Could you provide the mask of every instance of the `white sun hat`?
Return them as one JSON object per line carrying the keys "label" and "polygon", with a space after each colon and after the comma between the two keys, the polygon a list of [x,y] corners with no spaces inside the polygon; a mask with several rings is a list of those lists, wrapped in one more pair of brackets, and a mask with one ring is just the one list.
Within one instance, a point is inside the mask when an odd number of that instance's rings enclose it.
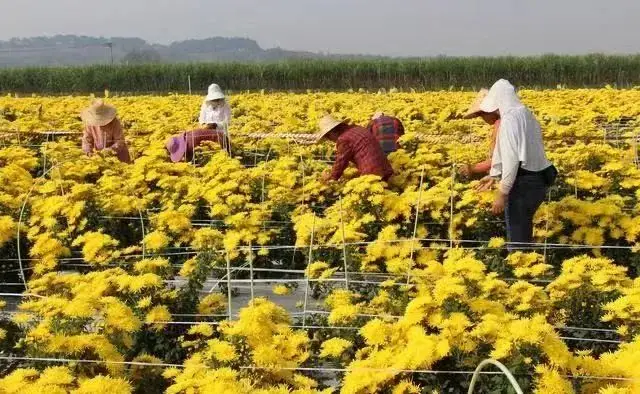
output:
{"label": "white sun hat", "polygon": [[316,141],[320,141],[325,135],[334,129],[339,125],[349,122],[349,119],[342,120],[338,120],[331,115],[326,115],[322,118],[321,118],[318,124],[319,126],[320,132],[316,134]]}
{"label": "white sun hat", "polygon": [[492,113],[500,109],[501,113],[507,110],[506,109],[514,106],[521,105],[516,93],[515,88],[508,80],[500,79],[490,88],[486,96],[480,104],[480,109],[484,112]]}
{"label": "white sun hat", "polygon": [[489,92],[488,92],[482,101],[479,106],[480,111],[488,113],[492,113],[498,110],[499,109],[495,94],[489,94]]}
{"label": "white sun hat", "polygon": [[206,101],[211,101],[225,98],[225,96],[222,90],[219,85],[215,84],[211,84],[208,88],[208,95],[207,93]]}

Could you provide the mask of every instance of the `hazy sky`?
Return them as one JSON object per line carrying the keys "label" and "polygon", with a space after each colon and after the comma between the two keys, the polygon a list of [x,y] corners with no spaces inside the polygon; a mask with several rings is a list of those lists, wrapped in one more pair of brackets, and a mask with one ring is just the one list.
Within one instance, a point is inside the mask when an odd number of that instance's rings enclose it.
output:
{"label": "hazy sky", "polygon": [[214,36],[238,36],[256,39],[264,48],[278,46],[288,49],[348,53],[362,53],[392,55],[474,55],[605,52],[610,53],[640,52],[640,0],[329,0],[110,0],[104,1],[72,0],[0,0],[0,39],[41,35],[68,34],[107,36],[134,36],[158,43]]}

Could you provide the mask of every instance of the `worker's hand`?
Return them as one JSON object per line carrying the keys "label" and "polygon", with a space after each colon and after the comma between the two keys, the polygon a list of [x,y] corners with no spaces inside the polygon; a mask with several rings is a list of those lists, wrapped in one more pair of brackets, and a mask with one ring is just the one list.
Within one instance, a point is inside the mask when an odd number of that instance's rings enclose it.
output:
{"label": "worker's hand", "polygon": [[476,189],[477,192],[483,192],[491,189],[495,183],[496,182],[495,178],[488,176],[486,176],[480,180],[480,182]]}
{"label": "worker's hand", "polygon": [[498,192],[495,200],[492,207],[492,213],[495,215],[499,215],[503,213],[504,211],[507,198],[508,197],[501,192]]}
{"label": "worker's hand", "polygon": [[331,175],[331,174],[330,170],[325,170],[322,175],[321,177],[321,181],[322,179],[323,183],[327,183],[331,181],[332,180]]}
{"label": "worker's hand", "polygon": [[472,169],[470,165],[468,164],[463,164],[458,167],[458,173],[463,176],[465,177],[469,177],[472,173]]}

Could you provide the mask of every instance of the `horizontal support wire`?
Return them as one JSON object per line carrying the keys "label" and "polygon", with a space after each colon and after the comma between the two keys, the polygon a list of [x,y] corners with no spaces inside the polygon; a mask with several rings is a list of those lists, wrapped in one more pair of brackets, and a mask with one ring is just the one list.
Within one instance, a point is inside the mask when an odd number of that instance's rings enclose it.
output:
{"label": "horizontal support wire", "polygon": [[50,362],[73,363],[105,364],[140,366],[157,367],[161,367],[184,368],[184,366],[180,364],[157,363],[143,362],[128,361],[106,360],[85,360],[79,359],[57,358],[46,358],[28,357],[6,356],[0,356],[0,360],[17,361],[29,361]]}
{"label": "horizontal support wire", "polygon": [[[401,278],[406,276],[406,274],[394,273],[384,273],[353,271],[349,271],[346,275],[351,276],[378,277],[389,278]],[[302,275],[306,274],[306,270],[275,269],[277,268],[253,268],[253,272],[296,274]],[[553,282],[553,280],[547,279],[508,278],[507,278],[498,278],[507,282],[515,282],[520,281],[532,283],[539,283],[548,284]],[[344,271],[336,271],[330,278],[322,279],[311,279],[311,281],[323,282],[325,281],[329,282],[334,279],[344,280]],[[179,277],[176,279],[168,280],[164,280],[165,283],[180,283],[189,281],[189,279]],[[410,277],[417,278],[430,278],[431,275],[418,272],[413,272]],[[94,265],[88,264],[73,264],[61,263],[65,266],[82,267],[94,267]],[[354,283],[372,284],[382,285],[385,281],[362,281]],[[243,267],[234,267],[233,271],[246,272],[251,271],[251,268]],[[0,286],[4,285],[9,286],[24,286],[24,284],[15,282],[17,283],[0,283]],[[207,267],[212,270],[227,271],[225,267]],[[109,265],[101,265],[100,268],[107,268],[111,267],[116,268],[121,266],[116,264]],[[206,279],[203,283],[216,282],[219,279]],[[300,279],[280,279],[286,281],[296,282]],[[182,267],[182,264],[175,264],[174,267]],[[406,283],[398,285],[408,285]],[[61,274],[65,271],[59,271]]]}
{"label": "horizontal support wire", "polygon": [[[364,272],[359,271],[351,271],[346,273],[350,276],[397,278],[404,277],[406,274],[394,273]],[[278,268],[253,268],[254,272],[297,274],[303,275],[306,274],[306,270],[276,269]],[[532,283],[548,284],[554,282],[549,279],[508,278],[499,278],[507,282],[516,282],[520,281]],[[338,281],[344,278],[344,272],[338,270],[331,278],[321,279],[311,279],[311,281],[326,282]],[[265,282],[298,282],[303,279],[277,279],[273,279],[265,280]],[[88,264],[74,264],[61,262],[64,266],[75,267],[94,267],[94,265]],[[184,278],[178,278],[171,280],[165,280],[164,283],[179,283],[186,282],[190,279]],[[413,272],[410,277],[419,278],[429,278],[430,275],[417,272]],[[382,281],[357,281],[353,283],[382,285]],[[0,283],[0,285],[13,286],[25,286],[21,283]],[[234,267],[233,271],[250,271],[250,268],[242,267]],[[111,264],[109,265],[101,265],[100,268],[115,267],[122,266],[117,264]],[[213,270],[226,271],[225,267],[208,267]],[[204,283],[219,281],[216,279],[206,279]],[[175,263],[174,267],[182,267],[183,265]],[[400,283],[387,284],[390,285],[404,285]],[[84,260],[79,258],[78,260]]]}
{"label": "horizontal support wire", "polygon": [[[309,245],[273,245],[239,246],[235,248],[227,249],[199,249],[188,246],[171,248],[177,250],[191,251],[189,252],[175,252],[141,255],[143,254],[136,254],[121,256],[118,258],[138,258],[146,256],[154,257],[186,255],[203,252],[214,253],[225,253],[234,251],[241,252],[268,250],[293,250],[309,248]],[[541,243],[510,242],[499,247],[486,247],[481,249],[502,250],[510,246],[520,249],[528,248],[535,249],[600,249],[623,250],[640,250],[640,246],[602,245],[550,243],[546,244]],[[420,246],[421,249],[440,250],[451,250],[449,246],[443,244],[453,242],[456,244],[478,244],[483,245],[488,244],[491,240],[474,240],[438,238],[418,238],[416,239],[407,239],[362,241],[345,243],[346,246],[351,246],[360,247],[375,244],[389,244],[413,242],[423,242],[442,243],[443,245]],[[334,244],[313,244],[314,249],[327,248],[342,248],[341,242]],[[76,258],[62,258],[58,261],[84,261],[82,257]],[[18,261],[18,258],[5,258],[0,261]],[[470,250],[475,248],[456,246],[457,249]],[[30,258],[32,259],[21,259],[24,261],[41,261],[42,259]]]}
{"label": "horizontal support wire", "polygon": [[[285,371],[320,372],[337,372],[344,373],[360,371],[386,372],[416,374],[451,375],[473,375],[476,371],[454,370],[435,370],[407,369],[388,367],[390,368],[343,368],[321,367],[270,367],[248,366],[240,366],[239,369],[246,370]],[[149,367],[186,368],[181,364],[159,363],[129,361],[109,360],[87,360],[63,358],[28,357],[8,356],[0,356],[0,360],[15,361],[51,362],[60,363],[78,363],[123,365]],[[563,377],[571,379],[596,380],[623,381],[639,381],[640,379],[604,376],[576,375],[562,375]],[[487,375],[501,375],[503,372],[482,371],[478,374]],[[513,376],[537,376],[533,374],[517,374]]]}
{"label": "horizontal support wire", "polygon": [[[607,329],[583,327],[567,326],[558,325],[553,328],[560,330],[587,331],[585,332],[607,333],[620,335],[618,331],[613,329]],[[204,318],[227,317],[227,314],[172,314],[172,316],[179,317],[200,317]],[[363,327],[328,326],[317,326],[313,328],[324,329],[359,330]],[[7,315],[12,315],[25,313],[32,314],[32,312],[8,311],[0,311],[0,315],[4,314]],[[306,311],[307,314],[329,314],[329,311]],[[288,312],[289,315],[296,316],[301,316],[306,312]],[[381,315],[374,315],[378,318],[387,318],[391,316],[387,315]],[[207,322],[193,321],[192,324],[206,323]]]}
{"label": "horizontal support wire", "polygon": [[[110,220],[137,221],[143,220],[146,221],[151,221],[155,218],[149,217],[142,217],[144,218],[129,216],[116,216],[104,215],[96,217],[99,219]],[[256,223],[269,224],[274,225],[273,228],[283,228],[289,225],[293,226],[297,223],[291,220],[287,221],[263,220]],[[224,219],[194,219],[190,221],[192,225],[226,224]],[[504,220],[496,220],[482,219],[477,221],[477,223],[504,223]],[[434,221],[428,222],[420,221],[420,225],[446,225],[446,223]],[[374,220],[367,223],[384,224],[389,224],[389,221],[379,220]],[[275,226],[276,223],[283,226]],[[460,210],[458,213],[465,212]]]}
{"label": "horizontal support wire", "polygon": [[[222,322],[196,321],[158,321],[154,322],[146,322],[147,325],[205,325],[218,326],[224,323]],[[287,327],[298,329],[315,329],[338,330],[346,330],[359,331],[363,327],[339,326],[331,326],[287,325]],[[627,343],[623,341],[594,338],[587,338],[565,337],[560,336],[560,339],[571,341],[577,341],[603,343],[620,344]],[[356,314],[353,316],[375,319],[400,319],[404,316],[399,316],[380,314]],[[590,331],[612,333],[617,333],[617,331],[613,330],[573,327],[555,326],[556,329],[568,329],[578,331]],[[331,315],[330,311],[306,310],[307,311],[290,313],[291,316],[314,315]],[[228,317],[228,314],[175,314],[176,317]],[[3,312],[6,314],[18,314],[24,312]],[[0,311],[0,316],[3,314]]]}
{"label": "horizontal support wire", "polygon": [[[268,284],[273,283],[302,283],[306,282],[319,283],[340,283],[344,282],[344,276],[336,276],[329,278],[316,278],[312,279],[300,278],[290,278],[286,279],[278,278],[244,279],[230,279],[231,283],[258,283],[264,283]],[[379,281],[363,280],[350,280],[351,283],[365,285],[372,285],[385,287],[392,286],[414,286],[411,284],[397,282],[387,283]],[[552,283],[552,281],[517,279],[506,278],[508,279],[501,279],[507,282],[516,282],[518,281],[530,283]],[[188,283],[189,279],[173,279],[163,280],[163,283],[170,284],[177,284]],[[20,286],[24,288],[24,284],[20,283],[0,283],[0,286]],[[221,279],[207,279],[202,283],[218,283]],[[90,265],[71,264],[68,266],[75,266],[90,267]],[[430,277],[427,275],[410,275],[413,277]],[[233,271],[250,271],[245,269],[240,270],[234,268]],[[397,274],[393,277],[400,278],[401,276]],[[268,270],[263,270],[263,272],[268,272]],[[221,269],[219,271],[225,271]]]}
{"label": "horizontal support wire", "polygon": [[627,342],[616,340],[599,339],[591,338],[586,338],[566,337],[559,337],[560,339],[570,341],[576,341],[601,343],[622,344]]}
{"label": "horizontal support wire", "polygon": [[[11,357],[0,356],[0,359],[11,360],[82,363],[101,363],[140,366],[156,366],[182,368],[184,366],[177,364],[135,362],[100,360],[81,360],[61,358],[45,358]],[[627,250],[638,248],[630,246],[604,245],[548,244],[525,243],[511,243],[511,245],[518,245],[528,247],[532,249],[556,249],[575,248]],[[374,371],[391,371],[401,373],[460,374],[472,375],[475,371],[462,371],[408,370],[388,368],[375,369],[359,368]],[[246,366],[239,369],[288,370],[338,372],[349,372],[357,369],[331,368],[269,368],[250,366]],[[290,283],[307,281],[330,282],[337,282],[342,280],[332,278],[319,280],[305,279],[253,279],[257,283]],[[278,250],[303,248],[307,246],[277,246],[238,247],[237,251],[248,250]],[[637,379],[600,376],[563,375],[568,378],[579,379],[613,380],[630,381]],[[293,325],[291,328],[350,330],[360,330],[360,327],[322,326],[297,326]],[[622,341],[585,338],[559,337],[564,340],[620,344]],[[191,322],[170,321],[166,322],[154,322],[149,324],[185,325],[204,324],[219,325],[219,322]],[[411,239],[402,240],[361,242],[343,244],[350,246],[364,246],[372,244],[415,241]],[[580,330],[598,332],[617,332],[613,330],[591,328],[571,327],[558,326],[557,329],[568,330]],[[189,252],[163,253],[149,256],[154,257],[190,255],[199,253],[199,251]],[[259,269],[253,271],[291,273],[306,273],[302,270]],[[0,293],[0,296],[15,297],[36,297],[45,298],[44,296],[33,294]],[[192,317],[226,317],[227,315],[177,314],[173,316]],[[399,316],[362,314],[358,317],[385,318],[402,318]],[[455,244],[464,243],[484,244],[490,241],[466,240],[454,240]],[[419,239],[420,242],[450,242],[450,239]],[[381,285],[381,282],[369,281],[350,281],[352,283]],[[331,314],[327,311],[318,311],[308,310],[301,314]],[[192,222],[197,225],[207,225],[217,221],[202,220]],[[313,245],[317,248],[326,247],[339,248],[342,244]],[[353,274],[368,275],[390,275],[394,274],[353,272]],[[231,283],[246,283],[250,280],[234,279]],[[50,135],[57,135],[80,134],[76,133],[50,133]],[[487,375],[497,375],[501,372],[480,372]],[[126,217],[105,217],[105,219],[130,219]],[[65,261],[84,261],[83,257],[75,259],[65,259]],[[15,286],[23,284],[20,283],[6,283],[0,285]],[[128,258],[142,257],[140,255],[122,256],[122,258]],[[167,281],[165,283],[179,283],[183,280]],[[422,224],[432,224],[437,225],[445,223],[434,222]],[[2,259],[2,261],[15,261],[18,259]],[[189,250],[193,248],[186,247],[177,249]],[[280,222],[286,225],[293,224],[290,222]],[[601,141],[600,136],[592,140]],[[137,221],[140,217],[130,218]],[[225,251],[207,251],[223,253]],[[39,261],[39,259],[30,259],[30,261]],[[616,139],[612,138],[605,142],[609,142]],[[441,136],[426,136],[430,137],[443,137]],[[443,250],[450,249],[443,246]],[[539,280],[545,283],[551,282]],[[253,155],[256,153],[247,153]]]}

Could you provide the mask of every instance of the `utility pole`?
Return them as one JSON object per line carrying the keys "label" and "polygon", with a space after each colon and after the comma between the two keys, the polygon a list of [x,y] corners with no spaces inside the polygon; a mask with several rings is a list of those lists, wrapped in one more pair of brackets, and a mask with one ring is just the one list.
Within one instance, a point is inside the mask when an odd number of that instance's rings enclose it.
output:
{"label": "utility pole", "polygon": [[113,52],[113,43],[111,42],[104,44],[109,48],[110,52],[111,65],[115,64],[114,63]]}

